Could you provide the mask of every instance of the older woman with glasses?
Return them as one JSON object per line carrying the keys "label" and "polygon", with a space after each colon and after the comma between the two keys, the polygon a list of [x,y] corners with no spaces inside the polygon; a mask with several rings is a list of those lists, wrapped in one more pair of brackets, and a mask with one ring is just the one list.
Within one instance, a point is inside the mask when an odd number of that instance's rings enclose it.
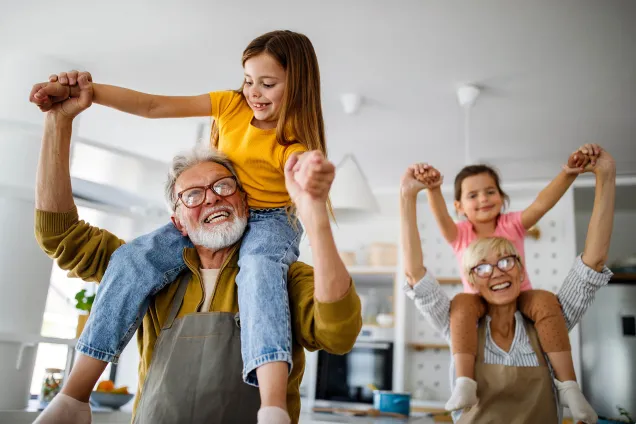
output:
{"label": "older woman with glasses", "polygon": [[[467,249],[463,258],[463,271],[487,304],[487,315],[478,324],[479,343],[475,372],[478,389],[478,404],[468,409],[453,412],[453,421],[461,424],[492,422],[501,423],[556,424],[562,421],[562,413],[559,398],[567,388],[560,387],[558,392],[548,359],[541,349],[534,326],[518,311],[517,305],[523,274],[523,266],[515,247],[506,239],[494,237],[477,240]],[[557,295],[569,330],[576,325],[593,300],[597,290],[607,284],[613,273],[605,266],[613,223],[615,188],[615,162],[607,152],[603,151],[594,166],[589,166],[587,171],[594,173],[596,178],[595,200],[584,251],[576,260]],[[432,326],[450,342],[450,299],[424,265],[416,215],[416,197],[419,190],[405,178],[402,183],[401,194],[402,245],[407,283],[403,289]],[[589,424],[597,422],[596,414],[592,414],[585,422]],[[455,381],[453,364],[451,364],[451,385]]]}

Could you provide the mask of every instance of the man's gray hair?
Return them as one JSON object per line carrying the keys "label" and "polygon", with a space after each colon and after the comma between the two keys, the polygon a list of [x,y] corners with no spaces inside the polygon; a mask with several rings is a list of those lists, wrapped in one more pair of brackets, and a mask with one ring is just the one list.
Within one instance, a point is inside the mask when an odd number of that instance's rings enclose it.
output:
{"label": "man's gray hair", "polygon": [[180,153],[173,158],[165,187],[165,197],[171,212],[175,210],[175,205],[178,199],[177,193],[175,191],[176,181],[181,174],[187,170],[199,164],[209,162],[216,163],[228,169],[237,180],[238,188],[243,191],[242,186],[231,161],[227,157],[226,155],[204,143],[200,143],[193,148]]}

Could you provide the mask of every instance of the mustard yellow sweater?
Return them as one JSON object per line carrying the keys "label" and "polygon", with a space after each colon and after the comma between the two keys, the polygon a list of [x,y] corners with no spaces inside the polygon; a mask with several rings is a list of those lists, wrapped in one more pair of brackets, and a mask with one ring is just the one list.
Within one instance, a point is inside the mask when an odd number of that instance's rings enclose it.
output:
{"label": "mustard yellow sweater", "polygon": [[[303,376],[305,361],[304,348],[311,351],[322,349],[337,354],[344,354],[351,349],[361,328],[361,306],[352,281],[350,291],[341,299],[332,303],[321,303],[314,299],[314,286],[313,267],[297,261],[289,268],[288,287],[293,333],[292,353],[294,366],[288,382],[287,398],[288,408],[293,422],[298,423],[300,411],[299,387]],[[36,238],[42,249],[64,269],[69,271],[71,275],[85,280],[100,283],[113,252],[125,242],[108,231],[92,226],[78,218],[77,209],[64,213],[56,213],[36,210],[35,225]],[[169,307],[175,295],[178,284],[170,284],[152,300],[138,332],[138,344],[140,355],[138,392],[135,401],[135,410],[141,397],[144,381],[149,369],[155,343],[169,312]],[[238,309],[237,293],[235,279],[238,272],[238,250],[236,247],[220,269],[217,287],[213,296],[210,311],[237,313]],[[183,277],[190,280],[178,317],[196,312],[204,296],[202,279],[199,271],[200,261],[195,249],[184,249],[183,257],[191,272]]]}

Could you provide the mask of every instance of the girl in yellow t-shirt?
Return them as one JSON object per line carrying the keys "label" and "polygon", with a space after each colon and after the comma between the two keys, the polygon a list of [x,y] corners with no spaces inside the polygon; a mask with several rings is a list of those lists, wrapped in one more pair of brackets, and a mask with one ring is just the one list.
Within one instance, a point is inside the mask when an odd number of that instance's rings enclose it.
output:
{"label": "girl in yellow t-shirt", "polygon": [[[133,114],[150,118],[213,116],[212,144],[229,157],[247,194],[250,215],[239,252],[240,271],[237,277],[244,379],[247,383],[259,386],[262,402],[258,417],[259,423],[282,423],[291,421],[286,410],[287,375],[292,366],[290,313],[287,290],[287,273],[290,264],[297,260],[302,229],[289,215],[290,198],[285,188],[284,167],[291,156],[316,149],[326,155],[326,148],[320,96],[320,80],[318,63],[312,43],[305,35],[288,31],[273,31],[254,39],[243,52],[244,81],[241,90],[214,92],[197,96],[158,96],[107,85],[93,84],[94,102]],[[77,345],[79,352],[104,362],[115,362],[137,327],[147,308],[149,298],[185,268],[181,250],[192,244],[171,223],[122,247],[113,257],[101,283],[92,318]],[[43,109],[57,100],[48,96],[56,84],[75,86],[79,78],[91,79],[90,74],[73,72],[52,76],[49,83],[31,95],[31,100]],[[208,191],[200,189],[192,193],[185,191],[173,207],[174,213],[179,213],[178,207],[203,207]],[[106,316],[99,311],[117,311]],[[89,394],[93,383],[86,385]]]}

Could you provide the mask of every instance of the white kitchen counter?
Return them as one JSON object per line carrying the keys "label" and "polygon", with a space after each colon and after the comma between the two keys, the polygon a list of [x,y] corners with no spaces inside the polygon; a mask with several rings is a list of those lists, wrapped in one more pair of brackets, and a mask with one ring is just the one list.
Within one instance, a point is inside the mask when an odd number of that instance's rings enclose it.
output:
{"label": "white kitchen counter", "polygon": [[[335,423],[368,424],[403,424],[407,423],[428,424],[433,424],[434,422],[431,418],[421,417],[413,417],[407,421],[393,418],[379,418],[349,417],[332,414],[316,413],[302,413],[300,419],[300,424],[331,424]],[[0,411],[0,424],[32,424],[39,414],[37,411]],[[122,412],[93,412],[93,424],[128,424],[132,421],[130,413]]]}
{"label": "white kitchen counter", "polygon": [[[355,424],[434,424],[433,418],[417,416],[407,420],[384,417],[380,418],[362,417],[351,417],[337,414],[312,412],[308,408],[301,411],[300,424],[334,424],[332,423]],[[122,411],[100,410],[93,407],[93,424],[131,424],[131,409],[132,403],[124,406]],[[32,424],[40,413],[37,409],[38,403],[34,400],[29,401],[29,409],[22,411],[0,411],[0,424]]]}

